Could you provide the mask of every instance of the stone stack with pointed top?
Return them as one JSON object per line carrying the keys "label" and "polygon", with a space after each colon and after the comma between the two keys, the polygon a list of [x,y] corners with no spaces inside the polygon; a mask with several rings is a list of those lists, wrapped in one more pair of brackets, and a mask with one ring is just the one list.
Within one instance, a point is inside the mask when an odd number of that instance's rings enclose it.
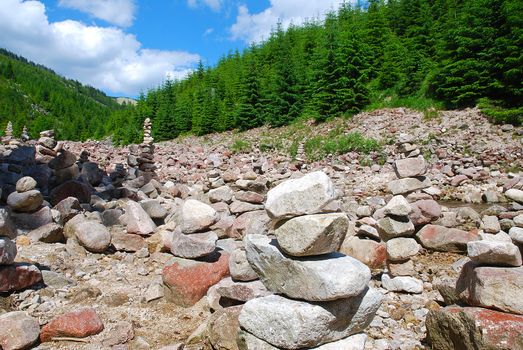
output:
{"label": "stone stack with pointed top", "polygon": [[399,179],[389,182],[388,187],[389,191],[394,195],[401,195],[427,188],[431,186],[431,182],[425,175],[427,171],[427,165],[417,146],[413,142],[413,138],[409,135],[405,134],[401,134],[398,139],[397,144],[397,151],[400,156],[401,157],[394,162],[394,168],[397,178]]}
{"label": "stone stack with pointed top", "polygon": [[13,138],[13,129],[12,122],[10,121],[8,121],[4,134],[3,141],[5,144],[9,144],[9,143]]}
{"label": "stone stack with pointed top", "polygon": [[24,142],[26,142],[30,140],[31,139],[26,126],[24,125],[21,136],[21,140]]}
{"label": "stone stack with pointed top", "polygon": [[143,176],[147,182],[155,176],[156,167],[154,163],[154,139],[151,133],[152,124],[149,118],[145,118],[143,129],[144,136],[142,144],[138,145],[130,145],[130,154],[127,159],[129,167],[135,169],[130,175],[133,177]]}
{"label": "stone stack with pointed top", "polygon": [[59,147],[58,143],[55,138],[54,130],[48,130],[40,132],[40,136],[38,140],[37,139],[37,144],[36,148],[37,152],[36,160],[40,163],[47,163],[53,159],[57,156],[57,151]]}
{"label": "stone stack with pointed top", "polygon": [[345,214],[334,212],[332,202],[337,198],[331,181],[324,172],[313,172],[298,179],[288,180],[268,191],[266,209],[275,226],[276,240],[264,235],[250,234],[244,238],[247,260],[268,290],[278,294],[252,299],[244,305],[239,318],[240,329],[238,339],[239,349],[282,349],[321,348],[327,343],[333,348],[342,348],[347,341],[356,345],[353,349],[364,349],[365,336],[360,334],[370,323],[381,303],[382,294],[368,286],[371,276],[369,268],[354,258],[337,253],[347,231],[349,221]]}

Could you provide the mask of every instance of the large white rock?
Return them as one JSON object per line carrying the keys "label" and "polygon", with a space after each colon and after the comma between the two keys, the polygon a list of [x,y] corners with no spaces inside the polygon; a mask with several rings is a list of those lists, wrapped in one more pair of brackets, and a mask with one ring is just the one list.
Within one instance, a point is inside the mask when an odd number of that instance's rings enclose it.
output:
{"label": "large white rock", "polygon": [[336,198],[334,186],[329,177],[324,172],[318,171],[308,174],[298,179],[293,179],[285,181],[272,189],[268,192],[265,207],[269,216],[274,219],[280,219],[309,214],[319,213],[332,201]]}
{"label": "large white rock", "polygon": [[[361,334],[356,334],[343,339],[325,344],[318,347],[310,348],[310,350],[364,350],[367,338],[367,334],[359,333]],[[240,350],[279,350],[279,349],[264,341],[245,331],[240,330],[238,334],[238,339],[237,343]]]}
{"label": "large white rock", "polygon": [[277,242],[263,235],[248,235],[244,240],[247,257],[249,262],[267,288],[272,291],[285,294],[290,297],[312,301],[324,301],[350,297],[358,295],[366,288],[371,276],[370,270],[366,265],[351,257],[338,253],[334,253],[320,256],[297,259],[291,259],[285,256],[277,247]]}
{"label": "large white rock", "polygon": [[111,242],[111,235],[107,228],[100,223],[95,221],[88,220],[79,223],[73,226],[74,234],[78,240],[79,243],[87,250],[91,252],[98,253],[104,252],[109,246]]}
{"label": "large white rock", "polygon": [[369,289],[358,296],[351,298],[319,303],[311,303],[288,299],[278,295],[274,295],[250,300],[244,306],[239,318],[240,326],[254,336],[279,348],[290,349],[313,348],[324,344],[342,339],[362,331],[370,324],[383,299],[383,295],[375,289]]}
{"label": "large white rock", "polygon": [[401,195],[397,195],[392,198],[383,209],[383,213],[386,215],[403,216],[407,216],[414,211],[410,204],[405,198],[405,197]]}
{"label": "large white rock", "polygon": [[398,178],[404,178],[420,176],[426,174],[427,166],[424,158],[421,155],[415,158],[409,158],[399,159],[394,162],[394,169]]}
{"label": "large white rock", "polygon": [[510,199],[522,204],[523,204],[523,190],[514,189],[510,189],[505,192],[505,196]]}
{"label": "large white rock", "polygon": [[349,220],[345,214],[339,213],[321,214],[301,216],[289,220],[275,230],[275,234],[277,238],[280,248],[286,253],[293,256],[310,256],[330,253],[338,251],[344,239],[348,229],[349,224]]}
{"label": "large white rock", "polygon": [[218,221],[219,216],[215,209],[204,203],[194,199],[189,199],[184,202],[181,209],[182,210],[181,221],[181,228],[183,233],[191,233],[205,230]]}
{"label": "large white rock", "polygon": [[132,201],[128,201],[125,207],[125,214],[121,216],[119,220],[127,227],[127,232],[130,233],[142,235],[150,235],[157,229],[155,224],[147,213],[139,203]]}
{"label": "large white rock", "polygon": [[414,238],[395,238],[390,240],[386,242],[387,257],[390,261],[395,262],[407,260],[411,257],[416,255],[419,251],[421,247]]}
{"label": "large white rock", "polygon": [[467,250],[469,258],[474,261],[483,264],[498,266],[512,266],[517,267],[522,265],[522,257],[519,248],[511,242],[501,242],[486,240],[467,242]]}
{"label": "large white rock", "polygon": [[412,222],[407,218],[401,221],[391,217],[385,217],[377,221],[377,228],[380,238],[384,241],[394,238],[407,236],[411,236],[415,232],[415,228]]}
{"label": "large white rock", "polygon": [[512,227],[509,231],[509,235],[513,241],[517,244],[522,244],[523,246],[523,228],[517,227]]}
{"label": "large white rock", "polygon": [[391,278],[388,274],[384,273],[381,279],[382,287],[389,291],[400,292],[405,292],[418,294],[423,292],[423,282],[416,278],[408,276],[399,276]]}

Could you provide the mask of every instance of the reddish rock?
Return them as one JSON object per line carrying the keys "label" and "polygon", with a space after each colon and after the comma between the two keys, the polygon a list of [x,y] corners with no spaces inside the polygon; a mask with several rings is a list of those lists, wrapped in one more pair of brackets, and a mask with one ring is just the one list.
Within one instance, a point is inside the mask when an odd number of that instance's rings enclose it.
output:
{"label": "reddish rock", "polygon": [[29,287],[37,283],[42,281],[42,276],[40,270],[34,265],[23,263],[16,263],[12,265],[0,266],[0,292],[9,292],[21,290]]}
{"label": "reddish rock", "polygon": [[435,201],[430,199],[431,200],[420,200],[415,202],[411,204],[413,211],[409,216],[410,219],[416,227],[417,226],[424,225],[436,220],[440,217],[441,213],[441,208],[439,204]]}
{"label": "reddish rock", "polygon": [[386,248],[385,244],[369,239],[361,239],[355,236],[351,236],[346,238],[341,247],[340,252],[357,259],[372,269],[382,268],[385,264],[387,256]]}
{"label": "reddish rock", "polygon": [[57,316],[42,328],[40,334],[40,338],[41,342],[47,342],[52,341],[53,338],[58,337],[67,337],[82,338],[100,333],[104,329],[104,325],[94,309],[87,308],[81,310],[72,312]]}
{"label": "reddish rock", "polygon": [[235,192],[234,197],[237,199],[235,200],[251,203],[257,204],[261,204],[265,200],[265,196],[261,194],[255,192],[249,191],[240,191],[236,193]]}
{"label": "reddish rock", "polygon": [[428,338],[433,350],[470,349],[523,349],[523,316],[519,316],[483,308],[469,307],[448,306],[437,311],[432,311],[428,314],[426,323]]}
{"label": "reddish rock", "polygon": [[456,176],[451,179],[451,185],[455,187],[459,186],[461,183],[469,179],[468,178],[466,175],[461,174]]}
{"label": "reddish rock", "polygon": [[69,197],[73,197],[77,198],[80,203],[90,203],[92,191],[91,187],[84,183],[74,180],[70,180],[56,187],[51,191],[50,196],[50,200],[53,205],[56,205],[63,200]]}
{"label": "reddish rock", "polygon": [[425,225],[416,235],[418,239],[424,248],[440,251],[452,252],[456,252],[458,253],[467,251],[467,242],[478,240],[479,236],[477,231],[467,231],[436,225]]}
{"label": "reddish rock", "polygon": [[249,234],[266,234],[268,225],[270,223],[270,219],[265,210],[257,210],[244,213],[236,218],[232,226],[227,232],[227,235],[231,238],[242,238]]}
{"label": "reddish rock", "polygon": [[180,262],[163,268],[163,281],[165,288],[166,299],[178,305],[186,307],[193,305],[199,301],[207,292],[210,287],[218,282],[224,277],[229,275],[229,254],[220,251],[219,256],[216,256],[212,262],[192,262],[187,266],[183,266]]}

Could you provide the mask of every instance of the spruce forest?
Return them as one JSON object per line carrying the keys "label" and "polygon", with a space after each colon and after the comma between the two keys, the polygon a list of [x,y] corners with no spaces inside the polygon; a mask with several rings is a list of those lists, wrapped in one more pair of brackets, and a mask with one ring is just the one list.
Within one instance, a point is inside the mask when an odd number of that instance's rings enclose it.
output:
{"label": "spruce forest", "polygon": [[496,122],[522,124],[523,117],[523,2],[519,0],[391,0],[387,1],[371,0],[360,6],[344,5],[336,12],[329,13],[324,21],[311,20],[303,25],[284,28],[279,24],[264,42],[252,45],[243,51],[230,52],[213,67],[206,67],[201,63],[187,78],[177,81],[166,80],[160,87],[141,94],[136,106],[120,107],[96,90],[71,81],[49,84],[50,76],[31,80],[33,104],[14,93],[3,81],[23,79],[23,65],[0,63],[0,114],[3,124],[11,118],[18,132],[25,123],[33,135],[42,129],[55,127],[60,138],[76,139],[97,138],[111,135],[116,144],[140,142],[143,119],[150,117],[153,121],[153,135],[157,141],[172,139],[185,134],[200,135],[234,129],[245,130],[263,125],[282,126],[300,119],[313,119],[319,122],[335,117],[348,117],[364,109],[403,106],[421,110],[478,106]]}

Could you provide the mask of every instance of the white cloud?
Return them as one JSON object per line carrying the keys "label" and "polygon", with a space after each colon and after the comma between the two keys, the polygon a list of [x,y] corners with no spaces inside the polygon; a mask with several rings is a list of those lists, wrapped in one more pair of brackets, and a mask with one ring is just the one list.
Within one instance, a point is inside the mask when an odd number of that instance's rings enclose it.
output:
{"label": "white cloud", "polygon": [[101,19],[109,23],[124,27],[131,26],[134,20],[136,8],[134,0],[59,0],[59,6],[75,9],[89,14],[96,18]]}
{"label": "white cloud", "polygon": [[200,5],[205,5],[211,8],[213,11],[218,12],[222,6],[223,0],[187,0],[187,3],[189,7],[195,8],[199,6]]}
{"label": "white cloud", "polygon": [[136,95],[142,90],[154,87],[167,77],[178,78],[185,76],[200,59],[199,55],[181,51],[165,51],[144,49],[134,35],[126,33],[120,29],[113,27],[109,28],[94,26],[89,26],[79,22],[70,20],[49,23],[44,4],[39,1],[0,0],[0,46],[48,67],[65,76],[116,94]]}
{"label": "white cloud", "polygon": [[338,9],[340,5],[344,3],[344,0],[310,0],[306,1],[300,0],[270,0],[270,7],[259,13],[251,14],[246,5],[240,5],[238,9],[238,15],[235,23],[230,29],[231,35],[231,39],[235,40],[239,39],[249,43],[254,42],[258,42],[268,38],[272,29],[276,27],[279,20],[285,29],[292,23],[298,25],[303,23],[307,19],[323,18],[328,11]]}

